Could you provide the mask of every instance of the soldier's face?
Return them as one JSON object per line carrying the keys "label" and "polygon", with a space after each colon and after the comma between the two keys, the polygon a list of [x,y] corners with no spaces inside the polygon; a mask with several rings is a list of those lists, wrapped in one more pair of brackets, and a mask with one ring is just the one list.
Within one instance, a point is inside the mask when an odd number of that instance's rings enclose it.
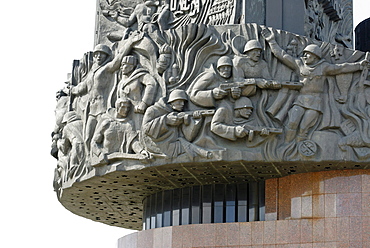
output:
{"label": "soldier's face", "polygon": [[252,113],[253,109],[251,108],[241,108],[240,110],[239,108],[239,113],[240,117],[247,119],[249,118]]}
{"label": "soldier's face", "polygon": [[304,63],[308,65],[311,65],[317,62],[320,59],[317,56],[309,52],[305,52],[303,56]]}
{"label": "soldier's face", "polygon": [[132,72],[134,68],[134,65],[123,63],[122,62],[121,68],[122,74],[125,75],[126,75]]}
{"label": "soldier's face", "polygon": [[169,66],[169,62],[167,58],[161,54],[159,58],[158,57],[157,66],[157,70],[161,73],[163,73]]}
{"label": "soldier's face", "polygon": [[172,102],[170,104],[173,110],[180,112],[183,111],[184,105],[185,105],[185,101],[181,99],[177,99],[179,100],[175,100]]}
{"label": "soldier's face", "polygon": [[220,66],[218,69],[220,76],[224,78],[229,78],[231,77],[232,67],[227,65],[223,65],[225,66]]}
{"label": "soldier's face", "polygon": [[128,103],[122,103],[119,107],[117,111],[119,116],[123,117],[127,117],[128,114],[130,109],[130,104]]}
{"label": "soldier's face", "polygon": [[253,49],[249,51],[246,53],[247,57],[249,57],[252,61],[257,62],[260,60],[261,54],[261,50],[257,48],[255,49]]}
{"label": "soldier's face", "polygon": [[99,65],[103,64],[107,57],[107,54],[106,54],[102,52],[98,51],[94,53],[94,61]]}

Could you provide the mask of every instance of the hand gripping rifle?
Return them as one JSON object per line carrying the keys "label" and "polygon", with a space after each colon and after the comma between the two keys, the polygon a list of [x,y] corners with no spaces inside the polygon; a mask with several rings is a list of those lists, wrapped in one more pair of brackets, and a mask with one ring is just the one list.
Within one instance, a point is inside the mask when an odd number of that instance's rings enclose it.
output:
{"label": "hand gripping rifle", "polygon": [[257,134],[267,132],[269,134],[280,134],[284,131],[280,128],[276,128],[264,127],[253,127],[244,125],[243,127],[247,130],[248,130],[248,140],[250,143],[253,139],[255,134]]}
{"label": "hand gripping rifle", "polygon": [[206,110],[197,110],[193,111],[179,112],[177,116],[184,119],[184,124],[186,125],[190,123],[190,117],[197,119],[202,118],[200,117],[210,116],[214,115],[215,111],[214,109],[208,109]]}

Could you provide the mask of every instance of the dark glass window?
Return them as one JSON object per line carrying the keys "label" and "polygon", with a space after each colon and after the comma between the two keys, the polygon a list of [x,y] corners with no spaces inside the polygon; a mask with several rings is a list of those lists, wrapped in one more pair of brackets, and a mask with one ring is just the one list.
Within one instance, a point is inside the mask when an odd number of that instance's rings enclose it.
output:
{"label": "dark glass window", "polygon": [[164,191],[163,206],[163,225],[164,227],[173,225],[172,224],[171,218],[172,210],[172,195],[173,191]]}
{"label": "dark glass window", "polygon": [[192,188],[192,193],[191,210],[191,224],[197,224],[201,223],[200,215],[201,213],[200,209],[201,205],[201,193],[200,191],[201,187],[199,186],[195,186],[193,187]]}
{"label": "dark glass window", "polygon": [[206,223],[243,222],[265,220],[265,186],[264,182],[253,182],[244,184],[212,185],[195,186],[186,188],[170,190],[159,192],[144,199],[143,215],[143,226],[144,230],[158,227]]}
{"label": "dark glass window", "polygon": [[172,204],[173,202],[172,209],[172,226],[175,226],[180,225],[180,219],[181,201],[181,195],[182,197],[181,189],[177,189],[173,190],[173,199]]}
{"label": "dark glass window", "polygon": [[190,205],[191,207],[190,200],[190,192],[191,188],[186,188],[182,189],[182,198],[181,215],[181,223],[179,224],[184,225],[191,224],[190,221]]}
{"label": "dark glass window", "polygon": [[223,223],[224,221],[224,215],[225,217],[224,211],[225,189],[225,185],[214,185],[214,223]]}
{"label": "dark glass window", "polygon": [[212,223],[212,194],[213,188],[212,190],[212,185],[206,185],[201,187],[203,188],[202,192],[202,222],[200,223]]}
{"label": "dark glass window", "polygon": [[236,218],[236,186],[234,185],[226,185],[225,200],[226,198],[226,222],[234,222],[236,221],[235,216]]}

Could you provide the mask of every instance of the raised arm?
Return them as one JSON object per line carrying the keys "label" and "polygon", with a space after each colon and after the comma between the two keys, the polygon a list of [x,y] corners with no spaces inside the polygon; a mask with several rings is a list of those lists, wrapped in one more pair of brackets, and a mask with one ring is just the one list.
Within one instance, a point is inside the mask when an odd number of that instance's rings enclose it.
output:
{"label": "raised arm", "polygon": [[362,60],[362,61],[354,63],[350,63],[334,64],[328,64],[328,65],[325,69],[324,73],[327,75],[335,75],[349,73],[362,70],[368,65],[369,61],[365,60]]}
{"label": "raised arm", "polygon": [[295,71],[299,71],[299,68],[295,58],[290,55],[283,50],[276,42],[274,34],[270,30],[266,29],[263,29],[261,33],[262,35],[269,44],[272,52],[276,58],[277,58],[283,63],[290,68]]}
{"label": "raised arm", "polygon": [[111,62],[109,62],[106,66],[106,70],[112,73],[118,70],[119,70],[123,57],[129,54],[131,51],[134,45],[138,42],[143,39],[144,33],[142,32],[133,32],[127,39],[122,41],[123,45],[120,49],[118,53]]}

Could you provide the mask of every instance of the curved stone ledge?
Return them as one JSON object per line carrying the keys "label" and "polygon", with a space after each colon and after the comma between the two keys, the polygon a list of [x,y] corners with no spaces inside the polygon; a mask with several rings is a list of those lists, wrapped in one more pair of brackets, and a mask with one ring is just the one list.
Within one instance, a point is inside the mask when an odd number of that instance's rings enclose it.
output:
{"label": "curved stone ledge", "polygon": [[[67,209],[76,214],[92,220],[115,226],[138,230],[142,230],[142,211],[144,198],[157,192],[172,189],[189,187],[195,185],[218,184],[233,184],[265,180],[269,183],[279,180],[286,181],[286,178],[298,178],[306,176],[307,180],[301,180],[302,183],[307,184],[312,175],[328,174],[342,176],[341,170],[312,173],[306,172],[334,169],[368,168],[368,164],[341,164],[325,163],[309,164],[279,163],[275,164],[267,163],[255,163],[246,167],[244,162],[229,163],[225,162],[216,162],[214,163],[200,163],[158,166],[144,168],[138,167],[128,167],[117,165],[114,170],[112,166],[100,169],[104,174],[95,174],[91,172],[88,177],[80,182],[75,182],[61,191],[60,201]],[[266,220],[271,216],[276,216],[278,213],[266,211]],[[266,210],[279,208],[266,202]],[[269,179],[287,176],[294,173],[305,173],[279,179]],[[358,173],[366,174],[368,170],[352,170]],[[274,170],[275,174],[265,172],[269,170]],[[298,188],[296,180],[294,188]],[[265,194],[268,199],[268,194],[272,189]],[[275,184],[273,191],[278,188]],[[281,205],[280,210],[285,208]],[[276,195],[276,191],[271,194]]]}

